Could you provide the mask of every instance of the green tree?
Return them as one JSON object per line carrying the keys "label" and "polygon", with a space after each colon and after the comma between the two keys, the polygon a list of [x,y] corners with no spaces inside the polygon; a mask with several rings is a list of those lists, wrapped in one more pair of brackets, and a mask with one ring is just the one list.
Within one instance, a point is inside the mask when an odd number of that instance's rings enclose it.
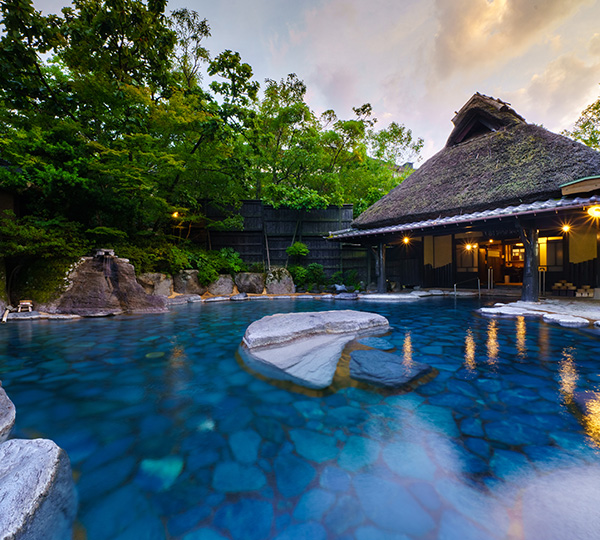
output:
{"label": "green tree", "polygon": [[563,131],[563,135],[570,137],[596,150],[600,150],[600,98],[588,106],[581,114],[580,118],[576,121],[573,129]]}

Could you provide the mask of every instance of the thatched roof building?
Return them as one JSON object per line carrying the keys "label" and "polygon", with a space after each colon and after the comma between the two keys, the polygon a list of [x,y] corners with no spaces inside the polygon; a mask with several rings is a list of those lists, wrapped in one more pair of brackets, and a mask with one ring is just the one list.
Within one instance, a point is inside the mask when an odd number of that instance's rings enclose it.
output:
{"label": "thatched roof building", "polygon": [[476,93],[453,118],[455,126],[444,148],[425,163],[401,184],[368,209],[353,222],[353,228],[368,229],[429,219],[434,219],[561,197],[561,186],[582,178],[600,174],[600,153],[560,135],[550,132],[542,127],[526,123],[506,102]]}

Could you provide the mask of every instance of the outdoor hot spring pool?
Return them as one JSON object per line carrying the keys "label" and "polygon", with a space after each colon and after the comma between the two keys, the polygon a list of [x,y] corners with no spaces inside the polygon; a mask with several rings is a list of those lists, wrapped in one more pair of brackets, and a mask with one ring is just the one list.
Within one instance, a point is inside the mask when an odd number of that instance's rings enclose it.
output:
{"label": "outdoor hot spring pool", "polygon": [[[570,330],[533,320],[484,319],[473,312],[480,302],[469,299],[427,298],[414,303],[365,303],[288,300],[178,306],[166,314],[71,321],[10,322],[0,328],[0,379],[17,408],[16,438],[52,438],[69,453],[81,501],[74,538],[91,540],[216,539],[347,539],[370,540],[420,538],[461,539],[592,539],[600,535],[600,458],[597,445],[567,404],[573,391],[600,388],[600,338],[592,330]],[[388,318],[393,329],[386,338],[396,349],[395,354],[434,366],[439,375],[409,393],[390,395],[354,388],[314,397],[272,385],[243,370],[235,355],[246,327],[261,316],[278,312],[326,310],[355,309],[378,312]]]}

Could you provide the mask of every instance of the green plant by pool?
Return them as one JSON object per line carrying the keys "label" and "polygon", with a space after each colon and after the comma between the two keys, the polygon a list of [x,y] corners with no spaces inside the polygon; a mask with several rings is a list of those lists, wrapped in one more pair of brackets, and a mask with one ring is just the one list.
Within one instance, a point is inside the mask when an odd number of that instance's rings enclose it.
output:
{"label": "green plant by pool", "polygon": [[[316,539],[574,539],[597,538],[600,515],[600,455],[590,426],[575,415],[569,401],[576,390],[595,390],[600,384],[600,341],[596,333],[552,326],[536,320],[485,319],[473,313],[477,301],[432,298],[409,304],[333,302],[314,300],[286,300],[178,306],[166,314],[59,322],[49,321],[12,322],[0,330],[0,380],[18,409],[14,437],[54,439],[70,456],[80,497],[76,537],[90,540],[159,539],[211,540]],[[439,374],[408,393],[390,394],[352,387],[311,397],[255,377],[241,366],[235,355],[246,327],[254,320],[275,312],[359,309],[378,312],[389,319],[393,330],[383,339],[369,344],[435,367]]]}

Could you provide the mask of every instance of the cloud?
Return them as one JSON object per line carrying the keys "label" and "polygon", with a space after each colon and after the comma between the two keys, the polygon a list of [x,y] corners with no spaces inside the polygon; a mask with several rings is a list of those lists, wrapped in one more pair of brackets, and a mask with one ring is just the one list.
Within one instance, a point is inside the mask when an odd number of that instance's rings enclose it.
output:
{"label": "cloud", "polygon": [[435,0],[438,25],[434,48],[434,68],[436,77],[447,78],[457,71],[467,70],[496,69],[511,58],[521,54],[542,38],[543,34],[562,22],[583,5],[589,4],[590,0]]}
{"label": "cloud", "polygon": [[[600,89],[598,85],[600,78],[600,58],[587,63],[574,54],[570,53],[561,56],[549,63],[542,72],[534,75],[526,86],[516,91],[507,94],[505,98],[517,105],[517,110],[526,117],[527,121],[542,123],[549,129],[557,131],[570,127],[577,119],[584,108],[597,98]],[[597,41],[594,35],[591,44]]]}

